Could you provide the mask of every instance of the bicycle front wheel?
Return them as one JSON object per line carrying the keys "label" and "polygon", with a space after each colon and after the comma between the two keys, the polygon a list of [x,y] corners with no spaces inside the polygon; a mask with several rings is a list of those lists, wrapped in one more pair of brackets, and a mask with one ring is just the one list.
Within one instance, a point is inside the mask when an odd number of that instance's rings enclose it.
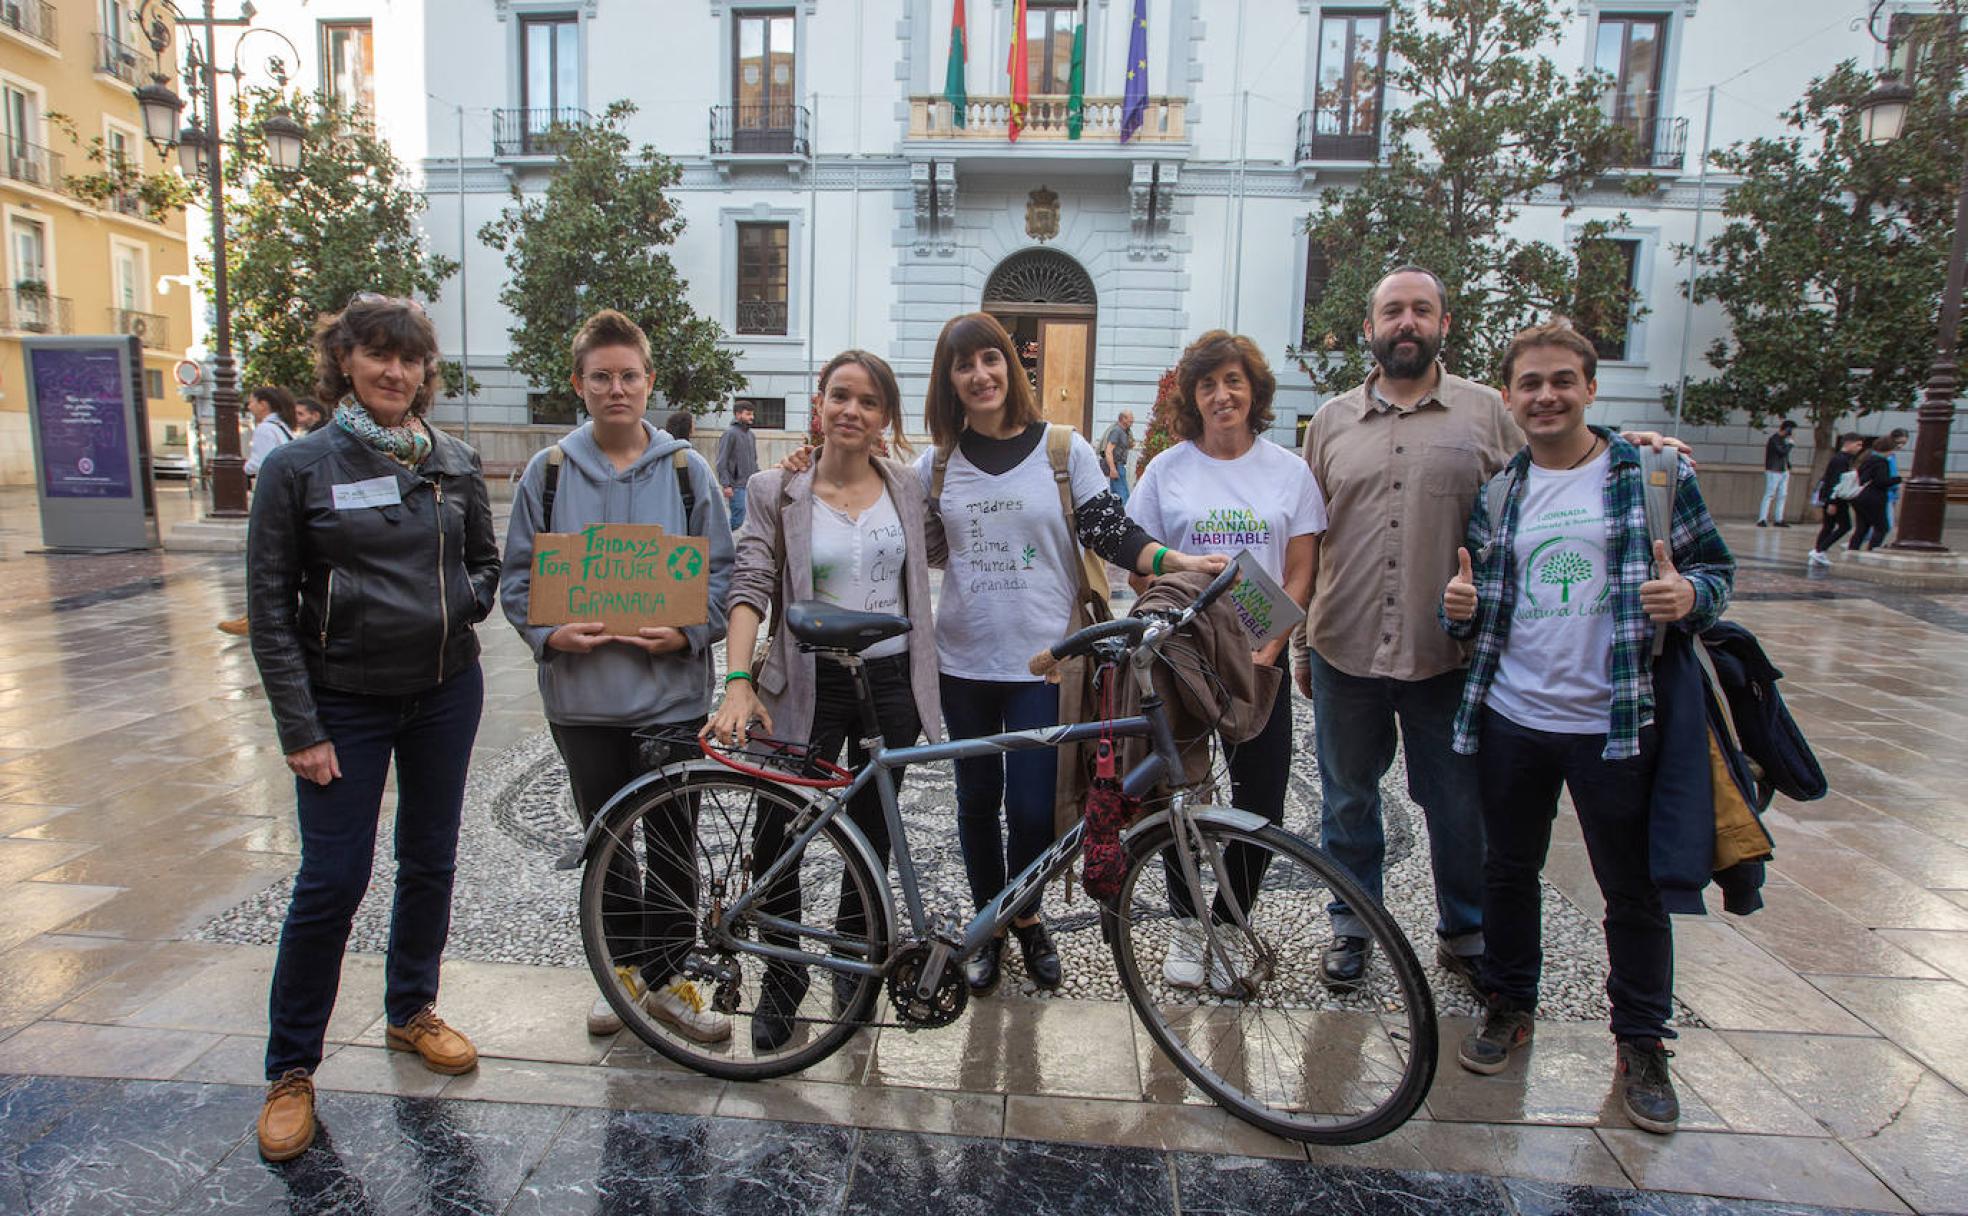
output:
{"label": "bicycle front wheel", "polygon": [[[1426,1096],[1436,1065],[1437,1038],[1432,997],[1416,957],[1393,919],[1322,852],[1277,826],[1244,829],[1202,822],[1191,839],[1194,874],[1183,865],[1169,823],[1149,828],[1131,843],[1127,873],[1109,922],[1112,946],[1124,987],[1140,1019],[1166,1058],[1143,1067],[1149,1098],[1180,1102],[1200,1091],[1238,1117],[1277,1135],[1310,1143],[1351,1144],[1378,1138],[1407,1121]],[[1336,895],[1367,923],[1373,949],[1366,982],[1354,991],[1333,993],[1324,983],[1319,961],[1332,936],[1325,904]]]}
{"label": "bicycle front wheel", "polygon": [[[686,769],[611,807],[585,862],[579,907],[584,947],[597,983],[627,1028],[658,1052],[691,1069],[730,1080],[762,1079],[801,1070],[837,1051],[874,1012],[881,984],[879,976],[832,970],[829,957],[882,966],[888,950],[884,876],[876,873],[863,852],[864,843],[843,815],[835,817],[791,859],[786,870],[736,915],[729,910],[788,849],[812,803],[799,791],[735,773]],[[664,989],[678,977],[690,981],[690,1006],[663,1003]],[[800,953],[799,959],[769,959],[744,947],[763,944]],[[754,1034],[760,1020],[779,1023],[781,1034]]]}

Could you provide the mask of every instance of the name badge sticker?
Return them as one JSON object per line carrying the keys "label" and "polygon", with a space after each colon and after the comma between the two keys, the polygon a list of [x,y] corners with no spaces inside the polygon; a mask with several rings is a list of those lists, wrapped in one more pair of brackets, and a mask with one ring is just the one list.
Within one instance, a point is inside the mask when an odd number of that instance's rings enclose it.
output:
{"label": "name badge sticker", "polygon": [[398,505],[402,502],[399,483],[393,475],[386,475],[357,482],[332,485],[333,506],[337,511]]}

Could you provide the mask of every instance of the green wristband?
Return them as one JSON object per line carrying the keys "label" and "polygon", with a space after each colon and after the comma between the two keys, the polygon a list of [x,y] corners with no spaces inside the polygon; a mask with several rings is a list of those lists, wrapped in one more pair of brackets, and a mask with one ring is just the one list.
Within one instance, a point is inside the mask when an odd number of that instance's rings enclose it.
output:
{"label": "green wristband", "polygon": [[756,682],[751,672],[739,670],[731,672],[725,678],[723,683],[727,686],[738,680],[743,680],[756,686]]}
{"label": "green wristband", "polygon": [[1163,573],[1163,563],[1170,550],[1165,546],[1160,546],[1154,558],[1152,564],[1152,573],[1158,577]]}

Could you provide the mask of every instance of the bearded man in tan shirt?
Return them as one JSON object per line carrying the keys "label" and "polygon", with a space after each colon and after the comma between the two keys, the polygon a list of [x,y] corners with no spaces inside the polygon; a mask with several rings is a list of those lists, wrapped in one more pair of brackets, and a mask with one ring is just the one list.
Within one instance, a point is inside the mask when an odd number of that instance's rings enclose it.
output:
{"label": "bearded man in tan shirt", "polygon": [[[1452,749],[1453,725],[1465,678],[1466,650],[1437,623],[1441,588],[1457,570],[1457,551],[1481,488],[1527,441],[1495,390],[1449,373],[1436,360],[1451,325],[1443,282],[1427,269],[1404,265],[1385,276],[1374,290],[1364,330],[1378,366],[1361,386],[1323,403],[1307,428],[1304,452],[1329,506],[1308,623],[1293,637],[1298,688],[1313,701],[1315,744],[1322,791],[1321,844],[1377,902],[1382,897],[1385,848],[1379,783],[1393,762],[1398,720],[1410,796],[1421,806],[1426,822],[1438,912],[1437,963],[1473,986],[1483,946],[1481,915],[1485,849],[1475,765]],[[1342,900],[1328,904],[1335,936],[1321,960],[1324,979],[1337,990],[1363,983],[1369,948],[1364,926]],[[1642,431],[1624,436],[1634,443],[1675,443]]]}

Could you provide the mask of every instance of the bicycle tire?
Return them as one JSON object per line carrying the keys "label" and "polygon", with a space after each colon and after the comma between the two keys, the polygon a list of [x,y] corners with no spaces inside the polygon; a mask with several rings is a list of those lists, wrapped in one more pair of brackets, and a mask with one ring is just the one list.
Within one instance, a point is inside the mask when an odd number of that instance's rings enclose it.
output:
{"label": "bicycle tire", "polygon": [[[1433,997],[1419,962],[1397,924],[1329,856],[1283,828],[1240,829],[1216,822],[1197,825],[1221,858],[1232,843],[1271,851],[1259,884],[1245,918],[1260,939],[1277,934],[1265,958],[1307,970],[1303,981],[1266,977],[1249,994],[1252,999],[1216,996],[1214,970],[1195,998],[1171,986],[1160,966],[1169,954],[1152,922],[1159,913],[1171,944],[1177,927],[1161,856],[1174,842],[1169,824],[1153,826],[1132,841],[1120,894],[1106,914],[1110,941],[1124,988],[1145,1030],[1184,1078],[1234,1116],[1277,1136],[1309,1143],[1341,1145],[1371,1141],[1401,1126],[1421,1106],[1436,1072],[1438,1041]],[[1306,935],[1330,931],[1325,909],[1306,894],[1307,885],[1336,894],[1361,918],[1376,949],[1368,991],[1339,997],[1314,984],[1320,952]],[[1386,1091],[1355,1114],[1316,1107],[1371,1073]],[[1249,1072],[1267,1059],[1280,1062],[1273,1076],[1252,1078]],[[1254,1045],[1245,1022],[1256,1022],[1263,1041]],[[1280,869],[1281,859],[1311,880]],[[1281,1024],[1287,1034],[1273,1038],[1271,1030]],[[1357,1039],[1358,1054],[1346,1045]]]}
{"label": "bicycle tire", "polygon": [[[880,995],[881,977],[850,975],[810,964],[805,969],[809,982],[791,1041],[761,1054],[754,1046],[750,1030],[768,960],[721,944],[709,928],[712,899],[727,904],[753,877],[746,861],[759,841],[753,830],[761,806],[794,818],[812,802],[803,792],[726,770],[686,772],[654,783],[605,811],[602,834],[585,857],[578,909],[583,946],[596,982],[625,1026],[651,1048],[686,1068],[726,1080],[758,1080],[801,1071],[837,1052],[868,1019]],[[643,898],[632,908],[619,886],[611,893],[610,869],[624,849],[644,871],[643,892],[653,892],[648,823],[674,823],[679,816],[689,816],[694,889],[685,894],[664,886],[667,908],[692,900],[690,956],[735,971],[741,977],[731,991],[730,1038],[714,1044],[697,1041],[649,1013],[616,978],[616,966],[644,967],[654,949],[674,949],[676,940],[625,935],[621,921],[647,915],[655,900]],[[842,814],[831,820],[803,851],[795,870],[801,895],[799,926],[814,933],[838,933],[839,925],[807,926],[804,914],[813,910],[815,889],[858,891],[866,927],[851,943],[877,965],[885,963],[892,934],[886,903],[876,895],[887,876],[877,876],[865,858],[866,840]],[[838,1005],[831,992],[836,975],[851,983],[851,997]],[[737,936],[759,938],[748,913],[735,927]],[[644,828],[642,853],[634,850],[637,828]]]}

